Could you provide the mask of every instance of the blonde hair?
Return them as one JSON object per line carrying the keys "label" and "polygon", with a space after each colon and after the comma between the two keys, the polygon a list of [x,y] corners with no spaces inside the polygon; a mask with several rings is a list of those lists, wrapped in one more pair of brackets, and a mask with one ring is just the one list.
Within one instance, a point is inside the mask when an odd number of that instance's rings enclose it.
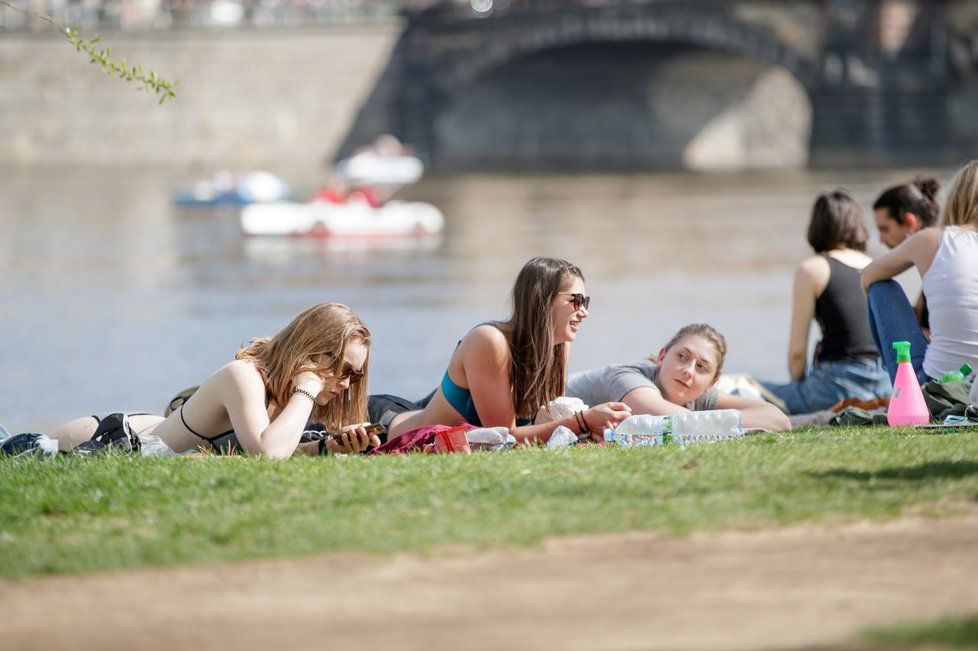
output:
{"label": "blonde hair", "polygon": [[[717,363],[714,375],[714,378],[720,375],[724,363],[727,352],[727,344],[723,335],[713,327],[707,324],[698,323],[685,326],[678,331],[663,348],[667,351],[677,344],[687,336],[699,336],[710,342],[715,348],[717,355]],[[654,354],[648,356],[649,361],[657,362],[658,357]]]}
{"label": "blonde hair", "polygon": [[960,169],[953,179],[941,217],[941,226],[969,226],[973,228],[978,228],[978,161],[972,160]]}
{"label": "blonde hair", "polygon": [[342,375],[346,348],[351,341],[358,341],[368,348],[368,355],[363,367],[363,377],[337,398],[332,399],[326,406],[315,405],[310,418],[315,422],[324,424],[328,429],[335,430],[346,424],[366,421],[370,331],[348,306],[336,303],[322,303],[303,311],[273,337],[255,339],[236,353],[235,358],[252,362],[265,380],[267,395],[282,409],[291,396],[294,378],[301,372],[309,371],[325,377]]}

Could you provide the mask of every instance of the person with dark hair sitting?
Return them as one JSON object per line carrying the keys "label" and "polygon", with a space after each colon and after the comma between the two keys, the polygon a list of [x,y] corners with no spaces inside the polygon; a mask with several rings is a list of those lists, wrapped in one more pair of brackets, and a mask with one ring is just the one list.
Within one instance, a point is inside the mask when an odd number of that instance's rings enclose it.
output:
{"label": "person with dark hair sitting", "polygon": [[[836,190],[819,196],[814,205],[806,238],[816,254],[801,262],[795,275],[788,357],[788,365],[791,381],[786,384],[764,383],[765,387],[783,401],[789,414],[809,413],[826,409],[845,398],[868,400],[889,395],[891,386],[878,354],[866,317],[866,300],[860,286],[860,272],[873,261],[865,253],[868,238],[863,213],[856,201],[844,190]],[[820,325],[822,337],[815,350],[811,369],[807,369],[807,351],[810,327],[813,319]]]}
{"label": "person with dark hair sitting", "polygon": [[[920,384],[958,369],[964,364],[978,367],[978,159],[960,169],[951,184],[939,225],[922,229],[865,268],[862,274],[862,288],[867,291],[869,325],[873,336],[885,360],[890,377],[895,377],[897,363],[892,351],[893,341],[911,342],[911,361]],[[906,295],[893,278],[911,267],[917,268],[930,311],[930,339],[926,338],[915,318]]]}
{"label": "person with dark hair sitting", "polygon": [[895,248],[911,235],[922,229],[936,225],[940,214],[940,207],[936,199],[940,186],[939,181],[932,177],[918,176],[910,182],[890,187],[880,194],[873,205],[875,223],[879,231],[881,243],[890,249]]}
{"label": "person with dark hair sitting", "polygon": [[[881,194],[873,204],[874,220],[878,230],[881,243],[889,249],[895,248],[916,232],[936,225],[940,215],[940,207],[936,198],[941,184],[934,177],[918,176],[910,182],[890,187]],[[925,334],[929,337],[928,315],[925,295],[922,291],[913,310]]]}

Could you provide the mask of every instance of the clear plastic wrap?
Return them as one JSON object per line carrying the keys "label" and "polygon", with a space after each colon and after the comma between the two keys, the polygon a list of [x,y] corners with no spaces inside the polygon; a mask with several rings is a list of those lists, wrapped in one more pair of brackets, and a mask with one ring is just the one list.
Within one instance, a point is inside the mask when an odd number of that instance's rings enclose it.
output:
{"label": "clear plastic wrap", "polygon": [[141,456],[148,457],[155,457],[162,456],[166,457],[179,455],[165,444],[160,437],[153,435],[140,435],[141,442],[140,451]]}
{"label": "clear plastic wrap", "polygon": [[496,451],[512,449],[516,444],[516,438],[509,433],[509,429],[505,427],[495,427],[491,428],[479,428],[471,430],[466,433],[466,437],[470,447],[473,451],[478,450],[485,450]]}
{"label": "clear plastic wrap", "polygon": [[561,425],[555,429],[549,438],[546,444],[548,448],[561,448],[576,445],[579,441],[578,435],[565,426]]}

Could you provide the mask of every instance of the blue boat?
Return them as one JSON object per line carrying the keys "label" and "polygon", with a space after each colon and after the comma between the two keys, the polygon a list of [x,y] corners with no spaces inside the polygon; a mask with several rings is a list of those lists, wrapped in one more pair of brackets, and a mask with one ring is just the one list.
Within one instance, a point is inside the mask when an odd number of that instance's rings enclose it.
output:
{"label": "blue boat", "polygon": [[255,171],[236,176],[226,171],[216,172],[211,179],[198,182],[191,189],[177,189],[172,196],[172,200],[175,205],[182,207],[213,207],[228,206],[233,207],[265,202],[288,201],[293,199],[293,194],[287,183],[272,173],[261,171]]}

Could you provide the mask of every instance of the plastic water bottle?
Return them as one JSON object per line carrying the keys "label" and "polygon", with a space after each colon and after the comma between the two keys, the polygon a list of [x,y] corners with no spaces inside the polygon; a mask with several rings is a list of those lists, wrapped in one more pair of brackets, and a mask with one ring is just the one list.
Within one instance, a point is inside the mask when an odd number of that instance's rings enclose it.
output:
{"label": "plastic water bottle", "polygon": [[911,344],[906,341],[893,342],[892,346],[896,351],[898,365],[896,374],[893,384],[893,390],[887,413],[887,421],[890,426],[900,426],[925,424],[929,422],[930,415],[922,394],[921,388],[912,365],[910,352]]}
{"label": "plastic water bottle", "polygon": [[966,363],[961,366],[959,370],[948,371],[939,381],[940,385],[951,382],[964,382],[971,373],[973,369],[969,364]]}
{"label": "plastic water bottle", "polygon": [[672,421],[670,416],[660,416],[641,414],[631,416],[620,422],[616,428],[605,430],[604,437],[606,442],[614,442],[623,447],[644,447],[662,445],[671,434],[672,428]]}
{"label": "plastic water bottle", "polygon": [[629,417],[620,423],[616,429],[605,431],[605,440],[615,442],[623,447],[641,447],[661,445],[673,442],[683,444],[716,441],[743,436],[742,423],[742,413],[738,410],[729,409],[705,411],[663,416],[647,415],[637,415]]}
{"label": "plastic water bottle", "polygon": [[740,411],[735,409],[715,410],[686,413],[673,416],[673,424],[672,441],[679,443],[688,443],[711,442],[743,436],[742,415]]}

